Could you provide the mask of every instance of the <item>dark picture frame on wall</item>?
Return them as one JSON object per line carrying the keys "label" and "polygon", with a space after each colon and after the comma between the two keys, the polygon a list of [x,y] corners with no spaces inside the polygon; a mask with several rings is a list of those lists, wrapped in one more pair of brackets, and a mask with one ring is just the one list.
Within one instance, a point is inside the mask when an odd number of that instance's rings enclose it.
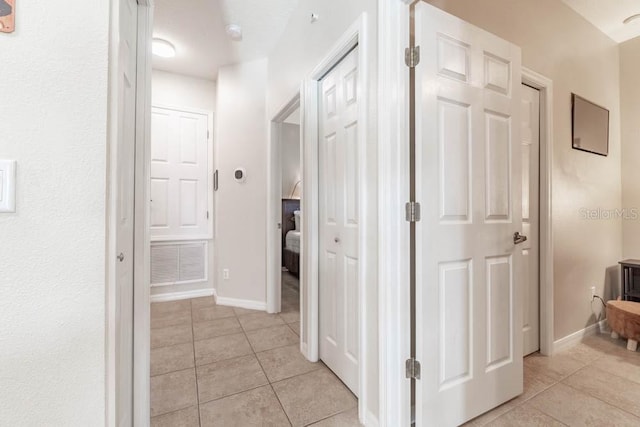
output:
{"label": "dark picture frame on wall", "polygon": [[572,148],[604,156],[608,156],[609,140],[609,110],[586,99],[572,93]]}

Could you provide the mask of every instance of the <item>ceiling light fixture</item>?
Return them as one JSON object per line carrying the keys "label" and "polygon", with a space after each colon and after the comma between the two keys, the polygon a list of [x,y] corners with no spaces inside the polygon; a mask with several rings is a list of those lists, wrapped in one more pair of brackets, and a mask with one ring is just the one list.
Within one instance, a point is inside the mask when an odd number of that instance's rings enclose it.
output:
{"label": "ceiling light fixture", "polygon": [[242,31],[242,27],[240,25],[234,24],[230,24],[226,26],[226,32],[231,39],[235,41],[241,41],[243,37]]}
{"label": "ceiling light fixture", "polygon": [[176,53],[176,49],[175,49],[174,45],[167,41],[162,39],[154,38],[152,41],[152,51],[154,55],[165,58],[170,58],[175,57]]}
{"label": "ceiling light fixture", "polygon": [[630,16],[623,21],[623,24],[627,24],[635,20],[640,19],[640,14],[637,14]]}

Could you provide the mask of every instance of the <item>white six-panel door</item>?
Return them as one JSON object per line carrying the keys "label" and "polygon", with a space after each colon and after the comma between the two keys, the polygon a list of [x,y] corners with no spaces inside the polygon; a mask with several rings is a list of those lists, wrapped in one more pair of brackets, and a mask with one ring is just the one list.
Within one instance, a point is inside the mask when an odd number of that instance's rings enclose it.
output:
{"label": "white six-panel door", "polygon": [[133,407],[133,264],[134,254],[133,250],[134,234],[134,172],[136,121],[136,87],[137,39],[137,2],[133,0],[119,0],[118,6],[120,31],[118,48],[119,52],[117,81],[118,93],[118,110],[121,114],[117,119],[118,133],[116,169],[116,187],[114,197],[116,204],[116,289],[115,301],[116,335],[115,343],[116,365],[116,389],[117,393],[116,406],[117,425],[132,425]]}
{"label": "white six-panel door", "polygon": [[208,114],[201,114],[169,108],[153,107],[151,127],[151,178],[150,187],[151,209],[150,228],[152,241],[163,240],[210,239],[210,219],[208,213],[208,180],[209,170],[208,147]]}
{"label": "white six-panel door", "polygon": [[359,261],[358,240],[358,162],[357,153],[359,80],[358,75],[358,51],[357,47],[323,78],[320,85],[319,192],[320,225],[319,230],[319,356],[329,368],[357,395],[358,391],[359,354],[358,311],[358,265]]}
{"label": "white six-panel door", "polygon": [[539,155],[540,95],[539,91],[526,85],[522,85],[521,116],[522,194],[522,204],[523,234],[529,238],[519,247],[522,251],[523,265],[522,277],[523,283],[523,342],[524,356],[539,350],[539,205]]}
{"label": "white six-panel door", "polygon": [[453,426],[458,425],[520,394],[523,389],[521,284],[518,280],[522,264],[522,250],[514,244],[514,232],[522,232],[521,204],[520,105],[521,68],[520,48],[421,1],[416,7],[416,43],[420,46],[422,59],[416,69],[416,198],[422,207],[422,218],[417,224],[416,355],[422,366],[422,378],[416,382],[416,426]]}

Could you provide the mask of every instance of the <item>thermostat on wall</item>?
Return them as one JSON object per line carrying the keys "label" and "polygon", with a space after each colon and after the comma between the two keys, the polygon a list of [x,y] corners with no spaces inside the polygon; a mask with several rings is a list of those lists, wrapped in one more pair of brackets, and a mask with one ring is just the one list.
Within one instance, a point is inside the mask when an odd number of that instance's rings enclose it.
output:
{"label": "thermostat on wall", "polygon": [[246,180],[246,172],[244,168],[236,168],[234,172],[234,179],[239,183],[244,183]]}

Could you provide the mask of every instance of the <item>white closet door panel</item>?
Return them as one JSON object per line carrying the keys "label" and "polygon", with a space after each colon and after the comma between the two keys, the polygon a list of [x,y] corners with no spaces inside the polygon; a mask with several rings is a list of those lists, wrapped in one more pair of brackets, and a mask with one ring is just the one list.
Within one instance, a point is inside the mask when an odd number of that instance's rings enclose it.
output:
{"label": "white closet door panel", "polygon": [[513,234],[522,231],[521,204],[521,160],[519,136],[520,88],[520,52],[517,47],[422,1],[416,5],[416,43],[424,53],[416,70],[416,195],[422,207],[422,218],[416,225],[417,286],[416,291],[416,355],[422,366],[422,377],[417,381],[416,400],[416,426],[457,426],[520,394],[523,388],[521,283],[519,273],[522,267],[522,249],[514,245]]}
{"label": "white closet door panel", "polygon": [[151,178],[150,193],[152,202],[154,207],[151,211],[151,218],[150,223],[151,227],[159,229],[160,228],[169,228],[169,180],[168,178]]}
{"label": "white closet door panel", "polygon": [[152,116],[151,209],[151,228],[152,240],[179,240],[193,238],[199,239],[206,238],[209,233],[209,221],[207,213],[209,196],[208,192],[209,162],[213,160],[208,158],[208,119],[207,115],[154,106]]}
{"label": "white closet door panel", "polygon": [[358,101],[360,90],[358,74],[358,49],[356,48],[343,59],[321,82],[320,105],[320,145],[319,149],[320,211],[319,249],[320,257],[319,283],[320,333],[320,357],[357,396],[358,392],[359,357],[358,284],[359,257],[358,252],[358,194],[358,167],[359,161],[357,153],[358,130]]}

